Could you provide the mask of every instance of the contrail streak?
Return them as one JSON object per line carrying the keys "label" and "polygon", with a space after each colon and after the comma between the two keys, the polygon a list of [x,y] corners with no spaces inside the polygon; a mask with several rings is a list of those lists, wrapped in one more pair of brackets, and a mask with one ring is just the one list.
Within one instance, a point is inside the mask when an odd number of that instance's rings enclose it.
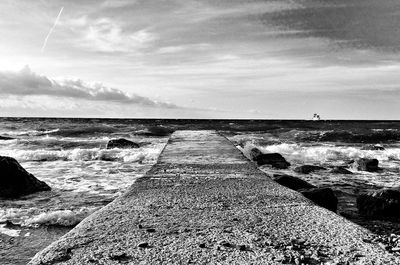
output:
{"label": "contrail streak", "polygon": [[53,25],[50,29],[44,41],[43,45],[41,49],[42,54],[43,53],[45,48],[46,48],[47,43],[50,36],[54,30],[60,18],[64,7],[62,7],[59,12],[58,16],[57,16],[55,21]]}

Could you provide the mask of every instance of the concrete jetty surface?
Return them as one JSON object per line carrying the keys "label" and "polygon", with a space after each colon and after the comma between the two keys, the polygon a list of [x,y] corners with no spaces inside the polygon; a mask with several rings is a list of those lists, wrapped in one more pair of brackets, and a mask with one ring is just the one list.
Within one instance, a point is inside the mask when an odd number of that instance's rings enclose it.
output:
{"label": "concrete jetty surface", "polygon": [[178,131],[173,134],[159,158],[158,162],[147,174],[136,181],[125,194],[87,218],[62,238],[37,254],[29,264],[197,264],[376,264],[400,264],[400,260],[369,241],[372,235],[366,230],[328,210],[318,207],[298,193],[277,184],[248,160],[224,137],[213,131]]}

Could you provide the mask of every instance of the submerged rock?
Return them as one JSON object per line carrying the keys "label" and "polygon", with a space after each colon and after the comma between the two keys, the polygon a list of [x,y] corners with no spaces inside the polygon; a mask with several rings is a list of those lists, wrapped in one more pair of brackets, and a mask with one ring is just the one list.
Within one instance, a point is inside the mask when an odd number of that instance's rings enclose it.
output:
{"label": "submerged rock", "polygon": [[118,139],[114,139],[109,141],[107,145],[107,149],[118,148],[138,148],[140,147],[139,144],[133,142],[122,138]]}
{"label": "submerged rock", "polygon": [[174,129],[169,128],[162,126],[152,126],[143,131],[136,132],[137,135],[150,136],[158,136],[160,137],[167,136],[174,132]]}
{"label": "submerged rock", "polygon": [[361,150],[385,150],[385,149],[382,145],[376,144],[378,145],[368,145],[361,148]]}
{"label": "submerged rock", "polygon": [[331,171],[330,172],[330,173],[341,174],[353,174],[352,172],[347,169],[343,166],[337,166],[333,167]]}
{"label": "submerged rock", "polygon": [[47,191],[51,189],[45,182],[39,180],[25,170],[15,159],[10,157],[0,156],[0,197],[7,198],[16,198],[20,196],[29,194],[41,191]]}
{"label": "submerged rock", "polygon": [[294,170],[295,172],[304,174],[308,174],[312,172],[322,170],[326,170],[326,168],[318,166],[310,165],[301,165],[303,166],[296,167]]}
{"label": "submerged rock", "polygon": [[400,187],[396,187],[398,188],[384,189],[359,195],[357,199],[357,207],[360,214],[365,216],[372,217],[400,217]]}
{"label": "submerged rock", "polygon": [[315,188],[315,186],[299,178],[288,175],[286,175],[274,174],[273,177],[274,181],[286,187],[296,191],[302,189],[306,189]]}
{"label": "submerged rock", "polygon": [[261,153],[259,154],[253,158],[253,161],[257,162],[257,165],[261,166],[262,165],[270,165],[274,168],[281,169],[285,169],[289,167],[290,165],[290,163],[286,161],[286,160],[283,156],[278,153],[271,153],[263,154],[265,153]]}
{"label": "submerged rock", "polygon": [[15,138],[8,137],[2,136],[0,136],[0,140],[14,140]]}
{"label": "submerged rock", "polygon": [[305,190],[300,190],[300,191],[303,195],[304,196],[312,201],[318,205],[334,212],[336,212],[337,208],[338,200],[333,191],[331,188],[313,188]]}
{"label": "submerged rock", "polygon": [[376,159],[361,158],[355,161],[355,165],[358,170],[363,171],[375,172],[379,170],[380,168],[378,167],[379,161]]}

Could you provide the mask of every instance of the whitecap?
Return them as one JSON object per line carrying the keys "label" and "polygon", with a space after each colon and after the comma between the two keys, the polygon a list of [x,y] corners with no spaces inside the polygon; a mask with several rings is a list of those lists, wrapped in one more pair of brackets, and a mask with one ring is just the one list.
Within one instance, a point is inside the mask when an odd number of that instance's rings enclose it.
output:
{"label": "whitecap", "polygon": [[6,228],[6,224],[2,224],[1,226],[0,224],[0,233],[7,235],[11,237],[18,237],[20,234],[21,230],[18,230]]}
{"label": "whitecap", "polygon": [[23,226],[33,227],[38,226],[44,225],[48,226],[49,225],[70,226],[74,226],[76,225],[96,210],[96,208],[82,208],[78,210],[58,210],[41,213],[37,215],[27,218],[22,225]]}

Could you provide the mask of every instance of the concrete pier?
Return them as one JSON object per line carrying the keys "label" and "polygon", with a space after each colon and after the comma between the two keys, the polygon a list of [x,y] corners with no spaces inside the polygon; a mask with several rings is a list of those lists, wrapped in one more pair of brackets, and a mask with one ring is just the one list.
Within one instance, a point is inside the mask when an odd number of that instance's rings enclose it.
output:
{"label": "concrete pier", "polygon": [[157,163],[147,174],[136,181],[124,195],[84,220],[75,228],[59,240],[37,254],[29,264],[219,264],[302,264],[400,264],[400,260],[369,241],[371,234],[366,230],[334,213],[315,205],[300,194],[277,184],[248,160],[224,137],[213,131],[177,131],[172,136],[161,154]]}

